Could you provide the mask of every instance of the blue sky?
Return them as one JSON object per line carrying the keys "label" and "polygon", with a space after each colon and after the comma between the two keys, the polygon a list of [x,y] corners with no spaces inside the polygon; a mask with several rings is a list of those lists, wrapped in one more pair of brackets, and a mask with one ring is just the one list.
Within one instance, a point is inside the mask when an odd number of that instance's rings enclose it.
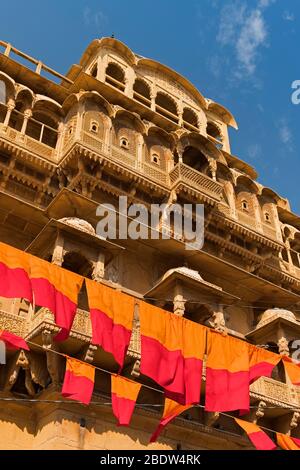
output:
{"label": "blue sky", "polygon": [[87,0],[15,1],[1,4],[1,39],[7,41],[62,73],[66,72],[71,64],[78,62],[83,51],[94,38],[114,34],[116,38],[126,43],[133,51],[164,63],[187,77],[204,95],[217,101],[229,108],[238,121],[240,130],[231,132],[231,152],[255,167],[259,174],[259,181],[290,200],[292,210],[300,214],[299,180],[300,166],[300,105],[293,105],[291,99],[293,80],[300,80],[300,0],[176,0]]}

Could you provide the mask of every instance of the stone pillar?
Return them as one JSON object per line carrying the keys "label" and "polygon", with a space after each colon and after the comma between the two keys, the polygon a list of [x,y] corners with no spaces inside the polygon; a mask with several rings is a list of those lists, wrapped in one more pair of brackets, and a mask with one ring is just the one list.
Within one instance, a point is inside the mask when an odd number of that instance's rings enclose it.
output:
{"label": "stone pillar", "polygon": [[138,134],[137,141],[137,168],[140,169],[142,168],[143,155],[144,139],[142,134]]}
{"label": "stone pillar", "polygon": [[261,231],[262,232],[263,230],[261,218],[261,213],[260,206],[258,202],[257,198],[255,194],[253,194],[252,197],[253,207],[254,209],[255,223],[257,230]]}
{"label": "stone pillar", "polygon": [[92,279],[99,282],[104,278],[105,270],[105,255],[103,251],[102,251],[98,253],[98,258],[94,266],[92,274]]}
{"label": "stone pillar", "polygon": [[217,165],[217,163],[215,159],[211,158],[209,158],[208,162],[209,168],[211,175],[212,179],[215,181],[216,181]]}
{"label": "stone pillar", "polygon": [[152,89],[150,93],[151,105],[151,110],[154,111],[155,111],[155,103],[156,93],[157,93],[156,89]]}
{"label": "stone pillar", "polygon": [[64,239],[59,230],[55,241],[55,243],[52,258],[52,263],[59,266],[62,266],[63,261],[64,257],[63,246],[64,248]]}
{"label": "stone pillar", "polygon": [[32,114],[31,110],[26,109],[24,113],[24,119],[22,125],[22,127],[20,133],[23,135],[25,135],[29,119],[32,115]]}
{"label": "stone pillar", "polygon": [[182,286],[181,283],[177,283],[175,287],[173,303],[173,313],[179,316],[183,316],[185,312],[185,305],[186,299],[184,299]]}
{"label": "stone pillar", "polygon": [[9,124],[10,119],[11,115],[12,112],[15,107],[15,102],[13,100],[9,100],[7,106],[7,111],[3,125],[4,126],[4,130],[6,130]]}

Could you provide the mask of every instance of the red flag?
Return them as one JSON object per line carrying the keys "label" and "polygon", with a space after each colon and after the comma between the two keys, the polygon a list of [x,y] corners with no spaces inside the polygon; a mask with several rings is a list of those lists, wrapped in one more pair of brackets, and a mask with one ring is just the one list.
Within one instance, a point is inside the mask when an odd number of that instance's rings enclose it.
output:
{"label": "red flag", "polygon": [[112,354],[122,369],[131,336],[134,311],[134,298],[130,296],[99,283],[92,281],[86,279],[86,284],[92,327],[92,344],[99,345],[106,351]]}
{"label": "red flag", "polygon": [[4,330],[0,330],[0,341],[3,341],[8,349],[16,350],[21,349],[28,350],[29,352],[29,347],[24,339],[10,332]]}
{"label": "red flag", "polygon": [[163,310],[147,303],[141,301],[140,308],[141,342],[141,373],[151,378],[165,389],[166,396],[184,405],[186,404],[199,403],[202,373],[202,366],[205,348],[206,334],[207,328],[203,326]]}
{"label": "red flag", "polygon": [[117,375],[111,375],[111,388],[112,404],[113,412],[115,416],[118,420],[118,425],[121,426],[121,425],[125,426],[129,425],[134,409],[136,401],[142,385],[136,382],[130,380],[124,377]]}
{"label": "red flag", "polygon": [[150,438],[150,442],[155,442],[160,434],[167,424],[183,412],[192,407],[192,405],[182,405],[168,398],[165,398],[165,401],[163,415],[161,420],[157,428]]}
{"label": "red flag", "polygon": [[30,258],[30,278],[34,294],[35,304],[49,309],[55,315],[55,322],[62,330],[53,338],[57,341],[62,341],[68,338],[76,312],[78,295],[83,282],[83,277],[60,267],[33,256]]}
{"label": "red flag", "polygon": [[23,298],[32,303],[32,289],[29,278],[29,255],[20,250],[14,248],[9,245],[0,242],[0,296],[8,298]]}
{"label": "red flag", "polygon": [[62,395],[67,398],[81,402],[87,405],[90,403],[94,387],[95,375],[95,369],[92,365],[76,360],[78,359],[71,358],[67,356],[66,369],[62,391]]}
{"label": "red flag", "polygon": [[253,423],[248,422],[237,418],[234,418],[237,424],[247,433],[248,437],[254,446],[258,450],[275,450],[276,446],[274,443],[266,433],[262,431],[260,427]]}
{"label": "red flag", "polygon": [[300,450],[300,439],[299,439],[279,433],[276,433],[277,443],[282,449],[287,450]]}

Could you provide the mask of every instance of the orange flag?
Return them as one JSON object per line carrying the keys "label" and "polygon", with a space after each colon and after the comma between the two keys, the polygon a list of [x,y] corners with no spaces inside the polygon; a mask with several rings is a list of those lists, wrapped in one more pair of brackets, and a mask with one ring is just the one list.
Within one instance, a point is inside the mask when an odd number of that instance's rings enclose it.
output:
{"label": "orange flag", "polygon": [[9,245],[0,242],[0,296],[8,298],[23,298],[32,303],[32,289],[29,277],[29,260],[30,256],[22,251],[14,248]]}
{"label": "orange flag", "polygon": [[275,450],[276,446],[274,443],[266,433],[262,431],[260,427],[253,423],[248,422],[237,418],[234,418],[237,424],[247,433],[248,437],[254,446],[258,450]]}
{"label": "orange flag", "polygon": [[86,280],[86,284],[92,327],[92,344],[99,345],[106,351],[112,354],[122,369],[131,336],[134,311],[134,305],[135,301],[133,297],[96,282],[88,280]]}
{"label": "orange flag", "polygon": [[141,373],[151,378],[165,389],[166,396],[184,405],[187,404],[199,403],[202,373],[202,367],[206,341],[206,336],[207,328],[201,325],[180,317],[149,304],[141,301],[140,306],[141,350]]}
{"label": "orange flag", "polygon": [[95,375],[95,368],[91,365],[78,360],[67,356],[66,359],[66,368],[63,386],[62,391],[62,396],[74,400],[81,402],[87,405],[90,403],[94,387]]}
{"label": "orange flag", "polygon": [[249,392],[249,345],[245,342],[229,336],[225,336],[215,331],[210,330],[208,333],[208,342],[206,372],[206,385],[205,410],[211,412],[222,412],[236,410],[249,410],[250,403]]}
{"label": "orange flag", "polygon": [[29,348],[25,340],[22,338],[10,332],[4,330],[0,330],[0,341],[3,341],[8,349],[16,350],[20,349],[29,350]]}
{"label": "orange flag", "polygon": [[271,352],[253,345],[249,345],[250,363],[250,372],[249,370],[250,378],[250,383],[262,376],[271,377],[272,372],[274,367],[279,363],[282,357],[278,354]]}
{"label": "orange flag", "polygon": [[113,412],[115,416],[118,420],[118,425],[121,426],[121,425],[125,426],[129,425],[134,409],[138,395],[140,391],[142,385],[138,383],[121,376],[117,375],[111,375],[111,388],[112,404]]}
{"label": "orange flag", "polygon": [[68,338],[73,322],[76,313],[78,296],[80,290],[83,282],[83,277],[60,267],[33,256],[30,257],[30,277],[34,295],[35,304],[39,306],[48,308],[55,315],[55,322],[62,330],[53,338],[57,341],[62,341]]}
{"label": "orange flag", "polygon": [[282,449],[287,450],[300,450],[300,439],[299,439],[285,435],[286,434],[276,433],[277,443]]}
{"label": "orange flag", "polygon": [[291,358],[286,356],[282,356],[284,366],[285,370],[285,374],[289,377],[290,380],[293,385],[300,385],[300,363],[298,362],[294,362]]}
{"label": "orange flag", "polygon": [[163,415],[161,420],[160,423],[155,431],[152,435],[150,439],[150,442],[155,442],[160,434],[167,424],[183,412],[192,407],[192,405],[182,405],[168,398],[165,398],[165,401]]}

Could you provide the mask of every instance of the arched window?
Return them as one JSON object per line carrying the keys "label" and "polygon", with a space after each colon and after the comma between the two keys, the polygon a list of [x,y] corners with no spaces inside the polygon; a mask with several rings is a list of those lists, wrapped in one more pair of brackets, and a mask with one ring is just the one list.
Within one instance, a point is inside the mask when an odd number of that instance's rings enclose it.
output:
{"label": "arched window", "polygon": [[29,119],[26,130],[26,134],[35,139],[53,148],[57,147],[56,146],[58,136],[57,134],[58,122],[51,117],[50,114],[46,113],[41,110],[35,110],[34,108],[32,118]]}
{"label": "arched window", "polygon": [[156,102],[156,111],[160,114],[169,119],[177,124],[178,124],[178,118],[177,107],[175,101],[167,95],[163,93],[159,92],[156,97],[155,104]]}
{"label": "arched window", "polygon": [[99,124],[96,122],[95,121],[91,121],[90,126],[90,132],[97,133],[98,133],[99,129]]}
{"label": "arched window", "polygon": [[92,68],[90,74],[91,72],[91,76],[95,78],[97,78],[98,68],[98,67],[97,63],[95,63]]}
{"label": "arched window", "polygon": [[149,107],[150,107],[151,104],[150,89],[149,85],[143,80],[137,78],[134,83],[133,88],[133,96],[136,100]]}
{"label": "arched window", "polygon": [[106,69],[106,82],[122,91],[124,91],[125,87],[125,74],[123,69],[118,65],[112,62],[110,63],[109,63]]}
{"label": "arched window", "polygon": [[152,153],[151,156],[151,162],[156,164],[159,165],[160,163],[160,158],[158,154],[156,153]]}
{"label": "arched window", "polygon": [[247,211],[249,211],[249,206],[247,201],[246,200],[242,200],[241,203],[242,210]]}
{"label": "arched window", "polygon": [[6,104],[7,99],[6,92],[6,85],[4,81],[2,80],[0,80],[0,103],[2,104]]}
{"label": "arched window", "polygon": [[183,113],[183,125],[186,129],[191,130],[199,129],[198,128],[198,121],[196,113],[192,110],[188,108],[184,108]]}
{"label": "arched window", "polygon": [[68,270],[78,274],[86,277],[91,278],[92,270],[93,270],[92,263],[88,260],[85,257],[85,256],[77,252],[69,252],[64,256],[64,260],[62,264],[62,267]]}
{"label": "arched window", "polygon": [[223,144],[222,143],[222,136],[219,128],[218,127],[218,126],[211,122],[208,122],[206,131],[208,136],[211,137],[216,144],[218,148],[222,148]]}
{"label": "arched window", "polygon": [[129,148],[129,142],[127,138],[123,136],[120,139],[120,147],[125,148],[127,151]]}
{"label": "arched window", "polygon": [[271,218],[269,212],[265,212],[264,215],[265,221],[270,223],[271,222]]}
{"label": "arched window", "polygon": [[191,167],[200,172],[205,174],[207,173],[208,165],[208,161],[204,154],[197,148],[192,146],[187,146],[184,150],[182,156],[183,163]]}

